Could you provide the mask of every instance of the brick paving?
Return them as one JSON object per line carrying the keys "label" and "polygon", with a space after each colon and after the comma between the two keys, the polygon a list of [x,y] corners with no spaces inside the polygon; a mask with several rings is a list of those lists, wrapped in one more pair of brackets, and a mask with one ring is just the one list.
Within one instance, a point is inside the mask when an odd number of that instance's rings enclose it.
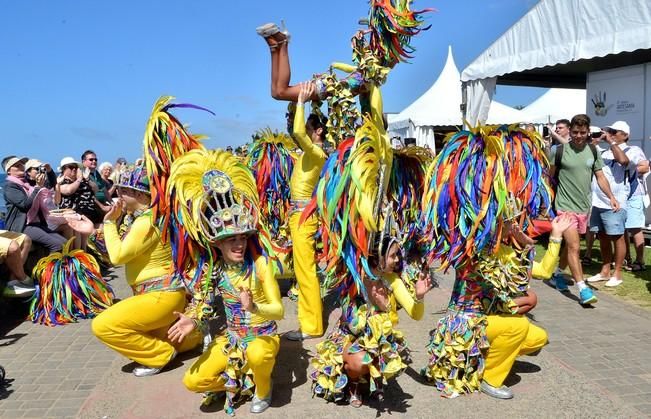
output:
{"label": "brick paving", "polygon": [[[550,343],[539,356],[519,359],[508,381],[517,396],[511,401],[498,401],[477,393],[452,400],[440,398],[433,388],[420,382],[417,372],[426,362],[427,333],[433,326],[447,302],[452,282],[450,276],[443,276],[440,288],[428,294],[426,314],[422,321],[415,322],[402,313],[400,326],[411,344],[413,363],[386,391],[387,400],[381,405],[364,406],[359,409],[331,404],[310,397],[310,383],[306,374],[308,363],[317,341],[295,343],[283,340],[274,373],[274,398],[272,406],[263,416],[270,417],[369,417],[404,415],[410,417],[450,416],[455,417],[495,417],[507,415],[514,417],[651,417],[651,312],[637,308],[600,292],[600,302],[592,309],[583,308],[575,301],[538,281],[532,285],[539,295],[539,304],[534,312],[535,321],[548,330]],[[26,417],[43,418],[173,418],[225,416],[219,402],[205,411],[199,409],[201,396],[187,392],[180,381],[182,376],[198,354],[183,354],[158,376],[137,378],[130,374],[133,364],[101,345],[91,334],[89,320],[78,323],[54,328],[23,322],[0,339],[0,365],[4,366],[11,384],[6,391],[0,393],[0,418]],[[285,298],[286,316],[278,328],[283,332],[296,327],[296,305]],[[120,298],[128,297],[128,288],[118,269],[111,282]],[[237,417],[250,417],[247,404],[236,409]],[[338,311],[330,312],[330,325],[334,325]]]}

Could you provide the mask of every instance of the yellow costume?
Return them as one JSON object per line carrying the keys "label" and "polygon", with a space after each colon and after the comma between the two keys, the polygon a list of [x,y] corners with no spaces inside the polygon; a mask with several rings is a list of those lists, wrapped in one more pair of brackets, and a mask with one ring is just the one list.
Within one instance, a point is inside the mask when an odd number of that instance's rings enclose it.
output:
{"label": "yellow costume", "polygon": [[[228,152],[218,151],[193,150],[175,161],[172,167],[168,192],[174,199],[174,211],[195,249],[194,261],[205,261],[196,268],[204,275],[187,315],[197,323],[205,321],[213,314],[213,299],[218,294],[223,298],[227,327],[224,333],[216,338],[203,354],[185,374],[183,382],[190,391],[206,393],[205,405],[212,401],[215,392],[226,392],[225,412],[234,414],[234,398],[238,395],[245,396],[254,395],[251,411],[258,414],[270,406],[271,398],[271,375],[279,347],[276,320],[282,319],[284,313],[277,282],[274,276],[277,260],[273,255],[267,229],[259,218],[259,200],[252,172]],[[247,236],[242,263],[228,265],[218,249],[221,244],[235,236]],[[240,299],[242,289],[250,289],[253,308],[245,309]]]}
{"label": "yellow costume", "polygon": [[106,310],[92,321],[92,330],[96,337],[109,347],[138,363],[150,368],[161,368],[169,362],[175,353],[190,350],[197,346],[200,341],[200,334],[194,334],[179,345],[171,343],[167,338],[167,331],[176,318],[173,311],[182,312],[186,304],[186,291],[181,281],[171,274],[171,246],[162,243],[158,228],[154,226],[151,211],[147,210],[136,218],[129,231],[122,241],[114,223],[104,223],[105,240],[109,257],[114,265],[126,265],[127,282],[133,288],[134,296],[119,302]]}
{"label": "yellow costume", "polygon": [[321,147],[312,143],[305,130],[304,107],[297,105],[293,129],[295,138],[303,152],[298,158],[292,174],[290,184],[292,203],[292,212],[290,218],[290,228],[293,247],[293,254],[294,270],[298,285],[298,317],[301,332],[309,335],[318,336],[323,335],[322,304],[317,273],[314,237],[318,228],[318,222],[316,216],[311,216],[299,225],[302,211],[312,197],[313,190],[319,179],[320,173],[327,157]]}
{"label": "yellow costume", "polygon": [[311,364],[315,371],[311,374],[314,394],[332,401],[338,401],[345,398],[344,390],[348,384],[348,378],[345,371],[343,358],[344,350],[349,353],[366,352],[363,363],[368,366],[370,373],[370,393],[380,390],[380,383],[398,375],[407,367],[400,353],[406,349],[403,334],[395,328],[399,319],[397,311],[398,304],[415,320],[422,319],[424,312],[424,303],[416,301],[403,282],[399,275],[392,273],[382,276],[390,291],[388,311],[384,312],[370,303],[365,303],[360,295],[351,300],[344,295],[342,303],[342,315],[336,329],[317,345],[317,353]]}

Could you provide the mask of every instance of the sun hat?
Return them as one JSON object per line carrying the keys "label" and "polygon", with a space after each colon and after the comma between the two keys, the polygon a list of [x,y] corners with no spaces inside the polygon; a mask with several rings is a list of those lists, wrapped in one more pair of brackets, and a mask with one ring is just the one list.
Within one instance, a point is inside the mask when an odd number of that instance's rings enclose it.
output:
{"label": "sun hat", "polygon": [[81,168],[81,164],[71,157],[64,157],[60,162],[59,169],[58,167],[59,172],[62,172],[64,167],[67,166],[71,165],[75,165],[79,168]]}
{"label": "sun hat", "polygon": [[20,158],[12,155],[12,156],[5,157],[2,161],[2,166],[6,173],[13,166],[19,163],[21,163],[25,164],[29,159],[25,157]]}
{"label": "sun hat", "polygon": [[40,161],[36,159],[29,159],[25,164],[25,171],[29,171],[32,168],[38,168],[44,165],[43,164],[41,161]]}

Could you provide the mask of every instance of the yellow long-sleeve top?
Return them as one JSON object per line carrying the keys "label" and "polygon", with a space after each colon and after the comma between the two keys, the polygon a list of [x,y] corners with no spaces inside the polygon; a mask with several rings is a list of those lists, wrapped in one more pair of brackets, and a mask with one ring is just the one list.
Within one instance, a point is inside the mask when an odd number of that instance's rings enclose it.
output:
{"label": "yellow long-sleeve top", "polygon": [[147,210],[136,218],[127,234],[121,240],[117,227],[114,223],[104,223],[104,233],[106,246],[111,262],[115,265],[125,265],[126,277],[128,284],[133,287],[150,279],[170,275],[172,268],[172,252],[169,242],[163,244],[160,236],[160,232],[154,224],[151,210]]}
{"label": "yellow long-sleeve top", "polygon": [[390,286],[392,291],[390,295],[391,309],[390,314],[391,320],[394,325],[398,324],[399,318],[397,311],[397,306],[396,301],[407,312],[409,316],[415,320],[421,320],[424,314],[424,302],[417,302],[404,284],[399,275],[395,273],[390,273],[392,274],[385,275],[384,278]]}
{"label": "yellow long-sleeve top", "polygon": [[[531,274],[533,278],[540,279],[547,279],[551,277],[555,269],[558,264],[561,245],[562,244],[550,241],[544,256],[540,262],[534,261]],[[509,262],[514,263],[517,258],[516,252],[509,246],[501,246],[497,254],[498,258],[505,263]]]}
{"label": "yellow long-sleeve top", "polygon": [[319,179],[321,170],[327,158],[326,154],[321,147],[313,143],[306,133],[305,125],[304,106],[300,105],[296,107],[293,128],[293,135],[299,146],[303,152],[298,158],[294,167],[290,182],[291,199],[296,200],[307,200],[311,199],[313,191]]}

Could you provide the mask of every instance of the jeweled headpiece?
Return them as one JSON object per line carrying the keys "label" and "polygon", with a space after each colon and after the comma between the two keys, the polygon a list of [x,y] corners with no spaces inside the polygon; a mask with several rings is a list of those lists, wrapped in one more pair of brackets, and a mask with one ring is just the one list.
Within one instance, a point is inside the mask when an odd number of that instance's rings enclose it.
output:
{"label": "jeweled headpiece", "polygon": [[203,200],[206,208],[201,213],[202,217],[201,230],[209,240],[216,241],[230,236],[242,234],[250,234],[256,232],[256,226],[258,222],[258,214],[249,198],[240,191],[235,189],[230,177],[226,174],[218,170],[211,170],[204,173],[202,181],[204,191]]}

